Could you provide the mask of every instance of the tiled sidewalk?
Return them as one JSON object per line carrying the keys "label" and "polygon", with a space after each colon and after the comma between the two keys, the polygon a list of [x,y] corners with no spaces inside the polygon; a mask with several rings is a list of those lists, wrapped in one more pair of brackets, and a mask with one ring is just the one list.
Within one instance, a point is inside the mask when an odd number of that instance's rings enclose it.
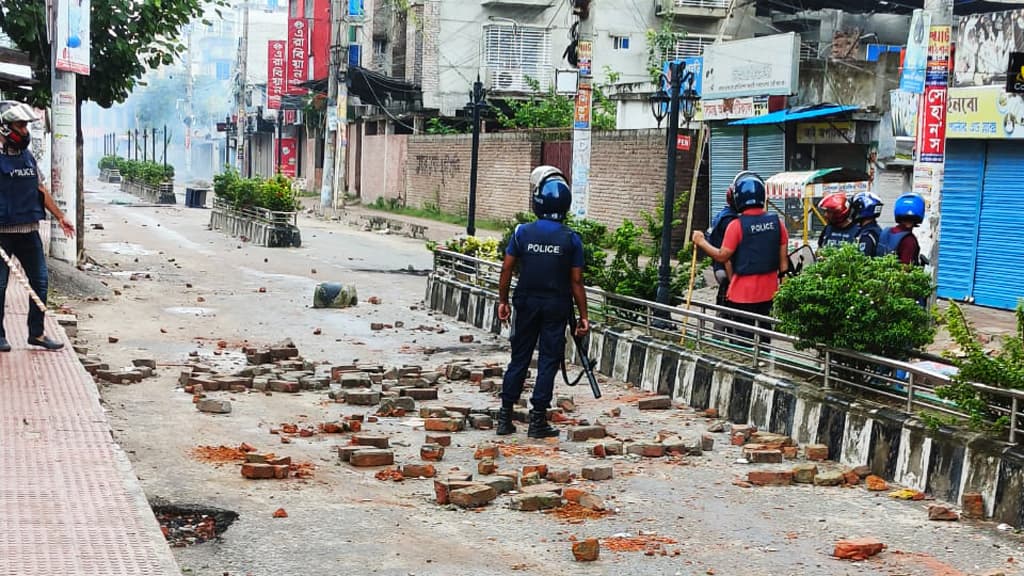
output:
{"label": "tiled sidewalk", "polygon": [[51,317],[46,318],[46,334],[65,341],[67,347],[57,352],[28,349],[26,323],[28,295],[12,276],[7,293],[6,332],[14,351],[0,354],[0,576],[113,575],[176,575],[181,574],[125,454],[113,439],[92,378],[83,370],[61,326]]}

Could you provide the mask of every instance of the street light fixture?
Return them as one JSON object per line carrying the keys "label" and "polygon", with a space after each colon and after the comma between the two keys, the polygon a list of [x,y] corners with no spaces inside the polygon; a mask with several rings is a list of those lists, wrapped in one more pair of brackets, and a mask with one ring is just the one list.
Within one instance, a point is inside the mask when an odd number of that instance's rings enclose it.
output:
{"label": "street light fixture", "polygon": [[[670,84],[670,93],[666,95],[663,88],[650,97],[652,112],[659,125],[665,117],[665,103],[668,102],[668,114],[669,122],[667,127],[666,150],[667,155],[661,245],[661,256],[656,301],[661,304],[669,304],[670,290],[670,277],[671,239],[676,180],[676,149],[680,116],[689,124],[695,113],[697,100],[701,99],[694,88],[695,78],[693,71],[687,71],[685,61],[670,62],[668,68],[669,74],[667,78],[661,74],[659,78],[659,85]],[[684,82],[687,88],[683,90]]]}

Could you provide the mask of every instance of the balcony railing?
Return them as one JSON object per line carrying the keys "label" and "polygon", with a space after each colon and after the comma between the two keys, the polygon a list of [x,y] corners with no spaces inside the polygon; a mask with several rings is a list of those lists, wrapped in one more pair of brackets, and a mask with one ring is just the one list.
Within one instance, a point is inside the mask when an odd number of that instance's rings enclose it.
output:
{"label": "balcony railing", "polygon": [[725,17],[729,7],[730,0],[662,0],[658,11],[660,15],[701,16],[715,18],[721,18]]}

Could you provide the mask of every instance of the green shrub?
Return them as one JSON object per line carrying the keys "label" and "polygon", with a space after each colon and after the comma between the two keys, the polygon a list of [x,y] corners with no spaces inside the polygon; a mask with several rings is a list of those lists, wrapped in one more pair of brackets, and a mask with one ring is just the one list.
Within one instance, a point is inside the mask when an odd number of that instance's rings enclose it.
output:
{"label": "green shrub", "polygon": [[292,189],[291,182],[288,178],[279,174],[261,183],[257,203],[258,206],[272,211],[291,212],[297,209],[298,204]]}
{"label": "green shrub", "polygon": [[101,158],[97,165],[100,170],[118,168],[118,157],[109,155]]}
{"label": "green shrub", "polygon": [[848,244],[838,248],[826,249],[817,263],[807,268],[798,276],[786,280],[775,297],[773,315],[780,320],[778,330],[801,338],[796,345],[800,350],[819,345],[905,359],[913,351],[933,342],[935,331],[929,312],[917,303],[928,298],[932,289],[930,276],[921,269],[903,265],[892,255],[881,258],[872,258],[862,255],[856,245]]}
{"label": "green shrub", "polygon": [[174,170],[172,166],[166,166],[156,162],[132,160],[114,157],[106,157],[99,162],[102,169],[105,161],[109,167],[117,167],[124,180],[147,185],[153,187],[157,187],[167,182],[173,181],[174,175]]}
{"label": "green shrub", "polygon": [[224,173],[214,176],[214,192],[217,197],[223,200],[235,209],[262,208],[273,211],[291,212],[297,210],[299,205],[291,186],[291,180],[284,176],[279,174],[267,180],[259,178],[242,178],[235,169],[228,168]]}
{"label": "green shrub", "polygon": [[960,349],[959,355],[948,351],[943,354],[958,368],[958,372],[952,379],[952,384],[936,389],[939,397],[953,401],[960,409],[967,413],[971,426],[982,427],[994,422],[997,427],[1009,424],[1006,416],[998,417],[989,407],[991,403],[1009,407],[1007,399],[979,393],[970,383],[974,382],[1005,389],[1024,389],[1024,299],[1018,303],[1016,311],[1016,333],[1003,339],[1002,350],[988,352],[978,340],[960,306],[951,301],[944,317],[949,333]]}

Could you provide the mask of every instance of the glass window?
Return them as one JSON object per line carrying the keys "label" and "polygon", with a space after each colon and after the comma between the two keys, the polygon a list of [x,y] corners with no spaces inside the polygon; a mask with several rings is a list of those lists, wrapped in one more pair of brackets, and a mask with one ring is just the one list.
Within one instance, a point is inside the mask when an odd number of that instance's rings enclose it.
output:
{"label": "glass window", "polygon": [[630,38],[627,36],[619,36],[613,35],[611,36],[613,47],[613,49],[625,51],[629,50],[630,46]]}

